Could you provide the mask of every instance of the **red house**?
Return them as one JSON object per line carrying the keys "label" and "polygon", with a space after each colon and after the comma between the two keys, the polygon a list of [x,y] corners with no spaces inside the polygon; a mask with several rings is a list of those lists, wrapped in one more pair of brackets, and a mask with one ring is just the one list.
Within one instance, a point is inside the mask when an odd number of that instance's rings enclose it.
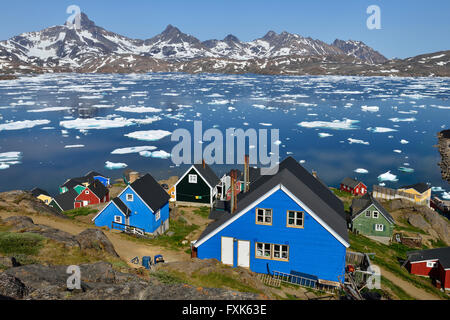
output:
{"label": "red house", "polygon": [[75,198],[74,207],[79,208],[84,207],[90,205],[108,202],[110,202],[109,191],[101,182],[95,181],[87,187]]}
{"label": "red house", "polygon": [[340,185],[340,190],[351,193],[352,194],[356,196],[363,195],[367,193],[367,186],[363,183],[354,179],[347,177],[345,178],[344,178]]}
{"label": "red house", "polygon": [[426,250],[414,251],[407,254],[408,258],[405,265],[409,272],[413,274],[430,277],[437,288],[442,288],[446,290],[450,290],[450,247],[446,247],[444,248],[439,248]]}

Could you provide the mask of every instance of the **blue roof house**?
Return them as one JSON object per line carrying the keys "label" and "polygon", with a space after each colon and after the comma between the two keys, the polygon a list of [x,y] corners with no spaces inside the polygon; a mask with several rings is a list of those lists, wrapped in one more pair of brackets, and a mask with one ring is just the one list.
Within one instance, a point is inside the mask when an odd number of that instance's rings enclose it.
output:
{"label": "blue roof house", "polygon": [[111,201],[92,219],[97,227],[105,227],[122,230],[127,226],[142,229],[145,233],[154,235],[161,234],[169,229],[169,201],[170,197],[167,193],[150,174],[147,174],[126,187],[118,196]]}
{"label": "blue roof house", "polygon": [[192,245],[192,255],[201,259],[214,258],[230,266],[247,268],[256,273],[270,273],[279,272],[296,275],[303,275],[320,283],[337,286],[343,279],[345,272],[346,249],[349,245],[347,226],[343,204],[325,185],[306,170],[293,158],[289,157],[280,163],[278,172],[273,175],[263,175],[250,185],[250,191],[239,193],[236,209],[210,224]]}

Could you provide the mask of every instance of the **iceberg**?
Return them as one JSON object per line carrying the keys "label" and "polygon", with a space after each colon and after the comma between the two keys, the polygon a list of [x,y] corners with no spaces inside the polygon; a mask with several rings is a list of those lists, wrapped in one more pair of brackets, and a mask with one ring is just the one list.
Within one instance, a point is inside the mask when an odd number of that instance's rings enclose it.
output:
{"label": "iceberg", "polygon": [[152,151],[158,149],[154,146],[139,146],[137,147],[133,147],[119,148],[112,151],[111,154],[124,154],[139,153],[145,151]]}
{"label": "iceberg", "polygon": [[379,107],[377,106],[369,106],[363,105],[365,106],[361,106],[361,110],[365,112],[377,112],[379,111]]}
{"label": "iceberg", "polygon": [[161,139],[169,135],[171,135],[171,132],[163,130],[150,130],[146,131],[137,131],[126,134],[124,136],[134,139],[144,141],[156,141]]}
{"label": "iceberg", "polygon": [[378,177],[378,181],[380,182],[387,181],[396,182],[398,181],[397,176],[393,174],[389,171],[388,171],[384,173],[379,175]]}
{"label": "iceberg", "polygon": [[90,130],[95,129],[95,130],[115,128],[120,128],[135,125],[133,121],[123,118],[106,119],[104,118],[90,118],[86,119],[78,118],[74,120],[61,121],[60,126],[67,129]]}
{"label": "iceberg", "polygon": [[106,161],[105,164],[105,168],[111,170],[126,168],[128,165],[124,163],[115,163],[108,161]]}
{"label": "iceberg", "polygon": [[367,169],[362,168],[358,168],[354,170],[355,173],[366,174],[369,172]]}
{"label": "iceberg", "polygon": [[413,173],[415,170],[413,168],[403,167],[399,167],[398,170],[406,173]]}
{"label": "iceberg", "polygon": [[86,146],[84,145],[81,144],[77,145],[66,145],[64,148],[68,149],[73,148],[82,148]]}
{"label": "iceberg", "polygon": [[408,141],[403,139],[399,141],[401,142],[399,143],[403,144],[407,144],[410,142]]}
{"label": "iceberg", "polygon": [[369,142],[357,139],[349,138],[346,140],[350,143],[348,144],[354,144],[352,143],[358,144],[362,144],[367,145],[371,144]]}
{"label": "iceberg", "polygon": [[413,122],[417,120],[415,117],[410,117],[412,118],[390,118],[389,120],[393,122]]}
{"label": "iceberg", "polygon": [[307,128],[326,128],[336,130],[348,130],[357,129],[357,127],[352,124],[360,122],[357,120],[345,119],[341,121],[339,120],[335,120],[331,122],[323,121],[312,121],[310,122],[304,121],[298,124],[299,126]]}
{"label": "iceberg", "polygon": [[0,125],[0,131],[6,130],[5,131],[19,130],[31,128],[37,126],[49,124],[51,122],[48,120],[25,120],[21,121],[14,121],[1,124]]}
{"label": "iceberg", "polygon": [[171,157],[171,154],[163,150],[157,150],[159,151],[152,152],[151,156],[152,158],[156,158],[167,159]]}
{"label": "iceberg", "polygon": [[326,133],[318,133],[318,135],[321,139],[322,138],[333,136],[332,134]]}
{"label": "iceberg", "polygon": [[374,128],[370,127],[368,128],[367,129],[367,130],[372,132],[375,133],[384,133],[397,131],[396,129],[381,127],[376,127]]}
{"label": "iceberg", "polygon": [[120,107],[116,109],[115,110],[115,111],[133,113],[155,113],[160,112],[163,110],[161,109],[150,107]]}
{"label": "iceberg", "polygon": [[50,107],[46,108],[38,109],[29,110],[26,112],[33,113],[48,112],[65,111],[69,110],[72,108],[70,107]]}

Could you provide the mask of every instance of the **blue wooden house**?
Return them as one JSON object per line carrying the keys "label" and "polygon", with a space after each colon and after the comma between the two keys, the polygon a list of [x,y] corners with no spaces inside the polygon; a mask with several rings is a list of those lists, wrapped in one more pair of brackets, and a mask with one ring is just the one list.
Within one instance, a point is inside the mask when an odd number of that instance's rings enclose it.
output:
{"label": "blue wooden house", "polygon": [[274,175],[264,175],[250,185],[250,190],[239,194],[236,209],[210,224],[192,246],[192,255],[201,259],[214,258],[227,265],[245,267],[257,273],[269,273],[280,272],[288,274],[301,274],[325,283],[335,285],[342,280],[345,272],[346,249],[349,245],[346,221],[343,204],[329,189],[306,170],[293,158],[289,157],[280,163],[278,172]]}
{"label": "blue wooden house", "polygon": [[128,186],[115,198],[111,201],[92,219],[98,227],[116,228],[122,230],[127,226],[141,229],[148,234],[161,234],[169,229],[169,202],[170,197],[167,193],[150,174],[146,174]]}

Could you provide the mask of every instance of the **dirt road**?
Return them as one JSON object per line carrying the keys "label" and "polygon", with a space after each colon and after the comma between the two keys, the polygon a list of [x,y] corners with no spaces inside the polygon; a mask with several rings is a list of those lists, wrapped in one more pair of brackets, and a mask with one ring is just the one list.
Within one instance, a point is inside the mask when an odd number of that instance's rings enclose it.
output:
{"label": "dirt road", "polygon": [[422,289],[418,288],[409,282],[404,280],[400,278],[394,274],[380,267],[381,275],[389,280],[402,289],[411,296],[418,300],[442,300],[439,296],[429,293]]}
{"label": "dirt road", "polygon": [[[131,259],[138,256],[140,260],[143,256],[154,256],[158,254],[162,254],[166,262],[179,261],[185,261],[190,259],[189,255],[182,251],[174,251],[163,247],[150,245],[151,244],[141,243],[125,239],[118,231],[103,230],[106,235],[112,243],[116,251],[122,259],[128,263],[132,267],[139,267],[131,263]],[[35,223],[49,226],[66,232],[71,234],[76,235],[88,228],[97,228],[92,224],[87,224],[77,221],[40,215],[32,215],[31,217]],[[18,215],[17,214],[1,212],[0,217],[5,218]]]}

